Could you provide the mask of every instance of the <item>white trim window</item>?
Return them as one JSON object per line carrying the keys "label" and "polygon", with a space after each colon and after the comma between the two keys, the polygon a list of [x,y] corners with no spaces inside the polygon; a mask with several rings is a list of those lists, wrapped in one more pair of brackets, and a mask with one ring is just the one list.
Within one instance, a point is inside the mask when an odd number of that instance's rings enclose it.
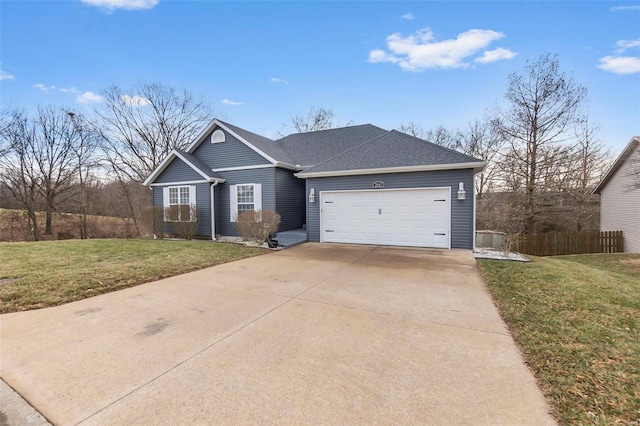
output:
{"label": "white trim window", "polygon": [[239,214],[248,211],[257,211],[262,209],[262,189],[260,184],[250,183],[252,184],[246,184],[230,185],[230,221],[235,222]]}
{"label": "white trim window", "polygon": [[218,143],[222,143],[226,141],[226,137],[225,133],[222,130],[218,129],[212,133],[211,138],[211,143],[213,144]]}
{"label": "white trim window", "polygon": [[192,222],[196,220],[196,185],[186,185],[184,186],[172,186],[163,188],[164,220],[171,222]]}

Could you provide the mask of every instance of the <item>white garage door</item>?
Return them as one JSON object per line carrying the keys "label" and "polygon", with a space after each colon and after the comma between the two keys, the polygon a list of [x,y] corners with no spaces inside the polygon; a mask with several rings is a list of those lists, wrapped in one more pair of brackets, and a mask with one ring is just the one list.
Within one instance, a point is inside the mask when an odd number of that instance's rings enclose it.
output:
{"label": "white garage door", "polygon": [[428,189],[343,191],[332,192],[322,191],[320,195],[321,219],[320,242],[330,242],[450,248],[450,188],[432,188]]}

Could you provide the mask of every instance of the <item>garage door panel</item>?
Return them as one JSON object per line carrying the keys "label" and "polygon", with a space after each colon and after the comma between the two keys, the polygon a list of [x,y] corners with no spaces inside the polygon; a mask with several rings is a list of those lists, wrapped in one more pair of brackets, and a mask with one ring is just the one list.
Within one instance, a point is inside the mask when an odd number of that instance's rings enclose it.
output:
{"label": "garage door panel", "polygon": [[360,191],[321,192],[321,241],[330,242],[419,246],[448,248],[450,244],[450,190],[445,188],[430,189]]}

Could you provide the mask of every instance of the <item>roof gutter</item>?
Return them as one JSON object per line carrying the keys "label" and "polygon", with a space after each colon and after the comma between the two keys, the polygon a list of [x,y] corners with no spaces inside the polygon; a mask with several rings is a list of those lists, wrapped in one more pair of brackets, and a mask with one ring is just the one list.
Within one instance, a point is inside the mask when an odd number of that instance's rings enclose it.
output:
{"label": "roof gutter", "polygon": [[277,161],[274,165],[275,167],[279,167],[291,170],[303,170],[303,167],[302,167],[298,165],[293,165],[286,163]]}
{"label": "roof gutter", "polygon": [[293,174],[297,177],[302,178],[314,178],[340,176],[368,175],[372,174],[395,173],[447,170],[458,169],[474,169],[474,173],[480,173],[485,167],[488,162],[469,162],[465,163],[442,164],[430,165],[406,166],[381,168],[361,169],[341,170],[317,172],[301,172]]}

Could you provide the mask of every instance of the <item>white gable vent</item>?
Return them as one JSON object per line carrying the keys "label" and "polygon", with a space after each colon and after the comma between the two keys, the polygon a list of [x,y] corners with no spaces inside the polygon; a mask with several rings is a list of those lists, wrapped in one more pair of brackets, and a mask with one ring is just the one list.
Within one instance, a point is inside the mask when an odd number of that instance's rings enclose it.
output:
{"label": "white gable vent", "polygon": [[211,136],[211,143],[220,143],[225,142],[226,139],[225,134],[222,130],[218,129],[213,132]]}

